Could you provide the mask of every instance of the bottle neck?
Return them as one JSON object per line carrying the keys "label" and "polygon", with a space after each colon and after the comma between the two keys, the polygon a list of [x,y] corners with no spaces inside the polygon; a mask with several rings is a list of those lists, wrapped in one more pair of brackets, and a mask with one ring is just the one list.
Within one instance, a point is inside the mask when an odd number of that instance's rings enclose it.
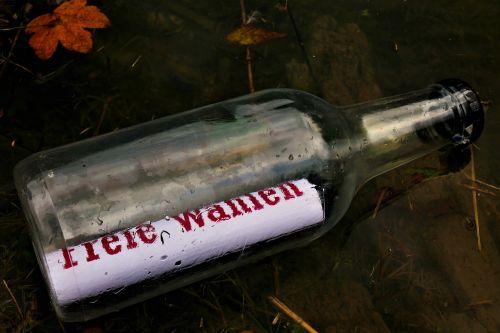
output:
{"label": "bottle neck", "polygon": [[343,112],[353,129],[349,150],[350,161],[355,163],[357,182],[359,186],[372,178],[450,144],[464,147],[478,138],[483,128],[484,114],[479,97],[468,85],[459,80],[452,79],[439,82],[424,89],[397,96],[390,97],[370,102],[343,108]]}

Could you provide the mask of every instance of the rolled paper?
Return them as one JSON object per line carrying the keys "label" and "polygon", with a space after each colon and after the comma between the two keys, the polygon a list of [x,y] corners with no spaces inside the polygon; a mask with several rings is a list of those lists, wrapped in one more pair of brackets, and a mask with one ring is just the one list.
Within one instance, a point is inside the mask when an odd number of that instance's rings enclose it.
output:
{"label": "rolled paper", "polygon": [[275,187],[265,189],[183,213],[152,222],[146,222],[131,228],[74,246],[48,253],[45,258],[48,269],[48,280],[54,301],[61,305],[68,304],[137,283],[144,280],[157,278],[163,275],[186,269],[230,253],[241,252],[255,244],[284,236],[316,225],[324,221],[324,211],[323,202],[315,186],[305,179],[301,179],[283,183]]}

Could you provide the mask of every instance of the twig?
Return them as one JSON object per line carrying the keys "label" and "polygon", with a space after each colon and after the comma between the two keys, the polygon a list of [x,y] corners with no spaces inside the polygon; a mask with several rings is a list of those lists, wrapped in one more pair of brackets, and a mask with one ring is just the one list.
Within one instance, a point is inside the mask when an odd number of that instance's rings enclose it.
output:
{"label": "twig", "polygon": [[221,306],[216,296],[213,292],[213,291],[209,289],[209,292],[212,296],[215,302],[216,306],[217,309],[221,316],[222,322],[225,328],[229,327],[228,326],[228,324]]}
{"label": "twig", "polygon": [[[474,213],[474,216],[476,228],[476,233],[478,250],[481,251],[482,247],[480,235],[480,227],[478,210],[477,197],[477,192],[474,188],[472,191],[472,197]],[[471,146],[470,148],[471,154],[471,178],[474,183],[476,180],[475,165],[474,154],[474,150]]]}
{"label": "twig", "polygon": [[312,333],[318,333],[318,331],[317,331],[313,328],[304,320],[298,315],[294,312],[281,301],[275,297],[271,296],[267,297],[273,305],[274,305],[285,314],[288,316],[298,324],[304,328],[307,332]]}
{"label": "twig", "polygon": [[59,325],[63,333],[67,333],[66,332],[65,328],[63,324],[59,318],[57,318]]}
{"label": "twig", "polygon": [[375,219],[377,215],[381,204],[385,196],[387,190],[385,187],[380,194],[379,198],[378,199],[377,204],[373,213],[372,218],[373,219]]}
{"label": "twig", "polygon": [[103,122],[105,116],[107,112],[109,105],[109,104],[113,99],[116,96],[110,96],[106,98],[103,105],[101,114],[99,120],[95,129],[93,133],[93,136],[97,136],[99,134],[100,128]]}
{"label": "twig", "polygon": [[498,196],[495,193],[485,189],[478,188],[478,187],[466,184],[459,184],[462,186],[475,191],[490,195],[496,197]]}
{"label": "twig", "polygon": [[240,6],[242,22],[244,25],[246,22],[246,13],[244,0],[240,0]]}
{"label": "twig", "polygon": [[320,97],[322,97],[322,90],[320,85],[313,71],[305,45],[299,31],[291,9],[290,5],[287,0],[286,5],[286,7],[292,26],[294,30],[297,42],[298,43],[301,50],[307,66],[312,79],[315,85],[316,90],[317,90],[316,94]]}
{"label": "twig", "polygon": [[86,128],[81,131],[80,131],[79,135],[82,135],[91,129],[91,127],[86,127]]}
{"label": "twig", "polygon": [[279,296],[280,291],[279,276],[279,271],[278,258],[275,256],[273,256],[272,259],[273,272],[274,282],[275,295],[278,296]]}
{"label": "twig", "polygon": [[20,64],[15,62],[4,56],[1,56],[4,61],[4,65],[5,63],[9,63],[20,68],[25,71],[31,75],[35,76],[35,74],[30,70],[24,66],[23,66]]}
{"label": "twig", "polygon": [[1,28],[0,27],[0,31],[5,31],[20,30],[26,28],[26,26],[15,26],[17,27]]}
{"label": "twig", "polygon": [[414,210],[413,201],[412,203],[410,192],[408,191],[407,195],[409,207],[411,211],[412,210],[413,211]]}
{"label": "twig", "polygon": [[[250,93],[254,93],[255,91],[253,76],[252,60],[250,48],[249,46],[246,46],[246,54],[247,72],[249,89]],[[245,25],[247,20],[246,17],[246,13],[244,0],[240,0],[240,7],[241,13],[242,25]]]}
{"label": "twig", "polygon": [[[474,182],[485,186],[496,190],[500,191],[500,187],[498,187],[494,185],[488,183],[480,180],[478,179],[477,178]],[[472,178],[466,174],[465,173],[466,178],[467,178],[472,181]]]}
{"label": "twig", "polygon": [[487,300],[476,301],[478,302],[473,302],[467,305],[467,307],[471,308],[474,307],[486,305],[490,305],[493,304],[493,300],[489,299],[485,299]]}
{"label": "twig", "polygon": [[252,59],[251,56],[250,48],[248,45],[246,48],[247,73],[249,88],[250,93],[254,93],[255,91],[254,83],[253,78]]}
{"label": "twig", "polygon": [[23,314],[19,305],[15,297],[9,287],[6,281],[4,279],[2,280],[5,287],[13,301],[21,318],[23,318]]}
{"label": "twig", "polygon": [[[13,50],[16,44],[20,34],[21,30],[17,30],[16,34],[10,48],[7,56],[7,60],[9,60],[13,53]],[[0,79],[2,78],[8,61],[4,62],[0,71]]]}

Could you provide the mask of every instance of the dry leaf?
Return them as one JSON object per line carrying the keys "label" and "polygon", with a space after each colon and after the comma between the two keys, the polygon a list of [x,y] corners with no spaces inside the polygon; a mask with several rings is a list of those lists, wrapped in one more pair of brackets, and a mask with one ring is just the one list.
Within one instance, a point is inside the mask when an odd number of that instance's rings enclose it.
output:
{"label": "dry leaf", "polygon": [[55,9],[53,13],[45,14],[33,19],[27,26],[25,31],[29,34],[33,34],[29,41],[30,46],[34,49],[36,54],[40,59],[45,60],[49,59],[54,53],[59,41],[67,49],[83,53],[88,53],[92,48],[92,40],[91,33],[84,28],[104,28],[110,25],[109,19],[95,6],[86,6],[87,0],[71,0],[63,3]]}
{"label": "dry leaf", "polygon": [[230,42],[236,43],[247,46],[253,45],[257,45],[263,43],[272,39],[285,37],[286,33],[277,32],[271,31],[251,25],[244,25],[238,28],[237,28],[231,32],[226,36],[226,40]]}

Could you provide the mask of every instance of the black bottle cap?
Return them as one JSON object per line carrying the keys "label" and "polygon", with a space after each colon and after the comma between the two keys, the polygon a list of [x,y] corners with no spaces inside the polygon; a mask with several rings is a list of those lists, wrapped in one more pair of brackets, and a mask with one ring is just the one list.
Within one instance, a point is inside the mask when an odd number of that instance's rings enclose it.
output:
{"label": "black bottle cap", "polygon": [[479,95],[465,82],[459,79],[446,79],[440,81],[437,83],[451,94],[456,103],[454,110],[456,123],[455,134],[452,139],[458,145],[466,145],[477,140],[483,131],[484,125],[484,112]]}

